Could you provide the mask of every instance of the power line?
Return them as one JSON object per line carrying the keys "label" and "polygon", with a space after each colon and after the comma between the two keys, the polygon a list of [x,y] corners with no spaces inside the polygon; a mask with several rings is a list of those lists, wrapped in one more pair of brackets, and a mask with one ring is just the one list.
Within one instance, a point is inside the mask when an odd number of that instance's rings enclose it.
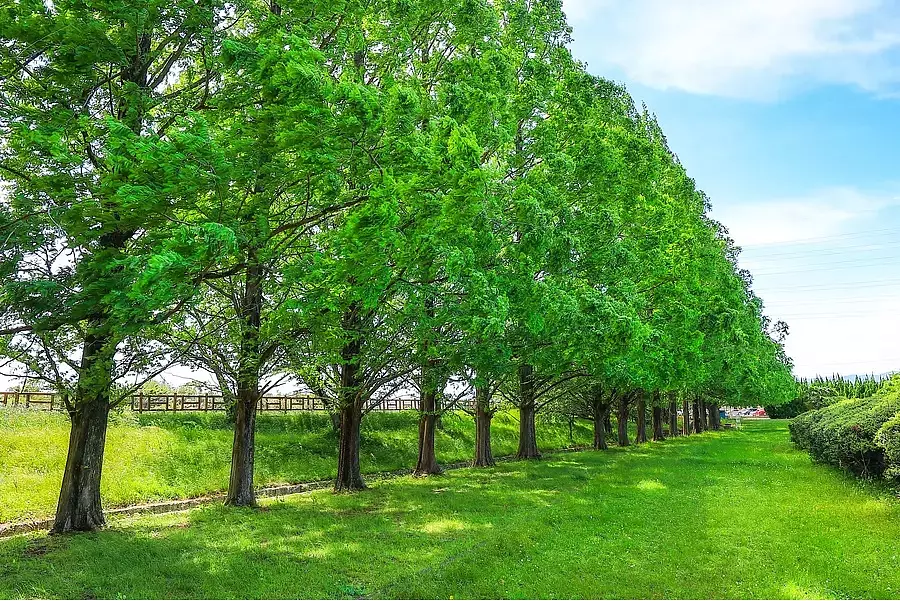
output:
{"label": "power line", "polygon": [[781,287],[767,287],[759,292],[788,291],[820,291],[843,290],[860,290],[890,286],[895,286],[900,287],[900,279],[894,280],[875,280],[859,282],[849,282],[837,285],[823,285],[819,284],[811,285],[804,285]]}
{"label": "power line", "polygon": [[804,239],[784,242],[768,243],[762,243],[743,245],[738,244],[743,248],[758,248],[774,246],[780,246],[799,245],[837,240],[857,238],[862,236],[879,235],[890,233],[900,233],[900,229],[896,228],[886,228],[873,230],[854,232],[843,234]]}
{"label": "power line", "polygon": [[900,247],[900,242],[895,243],[875,244],[870,243],[859,245],[854,245],[814,250],[797,251],[774,253],[767,253],[759,254],[755,252],[749,253],[749,259],[753,261],[760,259],[765,260],[771,258],[795,257],[800,258],[812,256],[843,254],[849,251],[854,251],[859,252],[871,250],[880,250]]}
{"label": "power line", "polygon": [[[809,267],[799,267],[795,270],[770,272],[766,271],[750,271],[754,276],[759,275],[765,276],[770,275],[801,274],[809,272],[815,272],[856,268],[857,269],[869,267],[878,267],[896,264],[900,265],[900,257],[879,257],[877,262],[869,262],[875,259],[862,259],[841,261],[837,261],[827,264],[822,263],[810,265]],[[835,265],[844,265],[844,267],[834,268]]]}
{"label": "power line", "polygon": [[[837,305],[845,305],[849,304],[856,305],[900,303],[900,297],[894,296],[889,296],[885,297],[872,297],[864,299],[841,299],[831,300],[827,299],[807,300],[802,300],[795,302],[786,302],[788,301],[764,303],[767,311],[775,310],[780,306],[788,310],[804,307],[814,307]],[[889,308],[894,309],[894,307]]]}

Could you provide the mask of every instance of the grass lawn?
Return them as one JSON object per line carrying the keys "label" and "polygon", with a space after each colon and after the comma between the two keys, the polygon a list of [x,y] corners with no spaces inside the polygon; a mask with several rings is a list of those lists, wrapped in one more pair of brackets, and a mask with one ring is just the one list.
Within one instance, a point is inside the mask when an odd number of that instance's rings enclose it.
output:
{"label": "grass lawn", "polygon": [[[102,485],[104,507],[197,496],[226,489],[229,476],[233,433],[222,414],[136,414],[129,412],[114,416],[108,433]],[[0,409],[0,523],[53,516],[65,463],[69,432],[69,420],[60,413]],[[334,478],[336,471],[337,440],[326,414],[260,414],[256,439],[256,483],[260,485],[289,483]],[[363,471],[369,473],[415,467],[417,456],[417,416],[414,412],[370,414],[363,420],[361,462]],[[439,460],[448,463],[472,459],[474,444],[473,418],[461,413],[445,415],[436,441]],[[493,420],[492,435],[495,455],[514,454],[518,443],[518,416],[504,411]],[[570,446],[568,422],[549,422],[540,416],[537,431],[539,445],[546,450]],[[584,421],[573,429],[574,444],[590,445],[593,433]]]}
{"label": "grass lawn", "polygon": [[35,534],[0,541],[0,597],[252,597],[317,597],[716,598],[895,598],[900,596],[900,502],[885,489],[851,480],[830,467],[816,465],[789,443],[785,421],[748,422],[743,430],[708,434],[630,449],[557,455],[538,462],[503,464],[491,470],[458,470],[427,481],[407,478],[375,484],[370,490],[348,497],[321,492],[268,501],[261,510],[240,510],[214,506],[166,516],[122,518],[103,533],[53,538]]}

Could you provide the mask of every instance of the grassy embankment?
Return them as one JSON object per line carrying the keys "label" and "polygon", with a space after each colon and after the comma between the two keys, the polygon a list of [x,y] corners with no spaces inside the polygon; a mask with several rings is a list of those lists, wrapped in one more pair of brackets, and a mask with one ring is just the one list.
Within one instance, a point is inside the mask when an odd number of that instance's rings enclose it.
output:
{"label": "grassy embankment", "polygon": [[[128,412],[114,417],[108,433],[101,494],[106,507],[169,499],[193,497],[226,489],[228,481],[233,433],[222,414],[135,414]],[[0,523],[53,515],[65,461],[69,430],[67,418],[61,413],[1,410],[0,415]],[[333,478],[336,471],[337,440],[326,414],[295,413],[259,415],[256,442],[256,481],[258,485],[289,483]],[[361,463],[366,474],[414,467],[417,457],[417,417],[414,412],[369,414],[363,421]],[[474,428],[471,418],[464,414],[445,414],[436,442],[439,460],[448,463],[469,460],[473,454]],[[492,436],[495,455],[501,456],[516,452],[519,426],[514,413],[502,412],[493,421]],[[543,450],[570,446],[568,423],[538,420],[538,443]],[[586,421],[573,428],[573,443],[587,446],[593,439]]]}

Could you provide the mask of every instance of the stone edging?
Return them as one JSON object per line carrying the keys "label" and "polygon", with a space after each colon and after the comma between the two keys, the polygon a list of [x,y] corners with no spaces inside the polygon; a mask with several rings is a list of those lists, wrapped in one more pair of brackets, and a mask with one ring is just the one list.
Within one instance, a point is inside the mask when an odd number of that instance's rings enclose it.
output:
{"label": "stone edging", "polygon": [[[107,510],[103,513],[108,517],[127,516],[139,514],[164,514],[182,511],[225,500],[225,493],[220,493],[190,498],[127,506]],[[331,487],[334,480],[320,480],[258,488],[256,494],[258,498],[271,498],[304,493]],[[0,524],[0,539],[39,530],[49,530],[53,524],[53,519],[40,519],[28,521]],[[370,481],[389,480],[412,474],[412,469],[405,468],[400,470],[363,474],[364,478]],[[583,451],[591,447],[571,447],[544,452],[547,455]],[[458,462],[441,466],[446,471],[471,467],[471,462]],[[497,457],[496,462],[507,462],[516,460],[514,455]]]}

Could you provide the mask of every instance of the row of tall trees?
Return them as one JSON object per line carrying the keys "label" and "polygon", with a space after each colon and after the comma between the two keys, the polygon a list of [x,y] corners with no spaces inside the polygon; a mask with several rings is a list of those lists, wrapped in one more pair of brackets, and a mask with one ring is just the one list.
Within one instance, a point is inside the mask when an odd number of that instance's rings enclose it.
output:
{"label": "row of tall trees", "polygon": [[[491,466],[490,423],[502,399],[518,407],[521,420],[520,458],[537,457],[535,415],[561,403],[573,403],[596,424],[596,448],[605,448],[610,413],[637,412],[639,441],[646,440],[648,406],[653,438],[660,438],[664,416],[675,432],[678,406],[697,423],[716,403],[755,404],[791,397],[794,384],[782,345],[786,325],[769,323],[725,227],[708,218],[709,202],[677,160],[654,117],[620,86],[589,74],[568,52],[570,32],[559,0],[383,0],[369,1],[151,0],[138,4],[104,0],[22,0],[0,9],[0,172],[4,187],[0,208],[0,357],[64,392],[73,427],[54,531],[92,530],[104,524],[99,490],[108,413],[133,388],[175,363],[204,370],[233,404],[235,427],[228,504],[252,506],[255,411],[260,396],[289,380],[327,398],[340,434],[336,491],[364,488],[359,461],[360,428],[371,405],[403,388],[421,395],[418,475],[438,472],[433,433],[440,414],[454,406],[473,412],[476,431],[475,465]],[[623,418],[619,420],[619,442],[628,442]]]}

